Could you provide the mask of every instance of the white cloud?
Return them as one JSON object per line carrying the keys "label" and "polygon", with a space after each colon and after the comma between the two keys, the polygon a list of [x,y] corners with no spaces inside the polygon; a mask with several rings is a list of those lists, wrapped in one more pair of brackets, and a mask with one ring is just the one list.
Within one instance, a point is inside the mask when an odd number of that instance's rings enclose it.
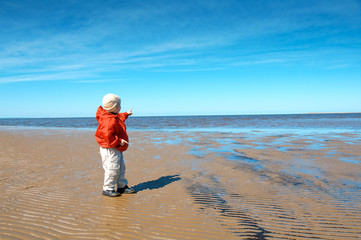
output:
{"label": "white cloud", "polygon": [[[140,69],[151,69],[155,71],[193,71],[197,69],[218,69],[236,65],[256,65],[274,63],[285,63],[307,61],[314,58],[320,59],[325,52],[316,40],[315,44],[311,40],[318,38],[332,42],[332,38],[347,39],[336,32],[346,28],[360,18],[360,4],[351,0],[347,4],[335,2],[331,3],[321,1],[307,2],[261,1],[189,2],[158,2],[161,7],[156,4],[132,2],[114,7],[109,5],[99,6],[95,2],[81,4],[75,3],[52,7],[55,18],[50,17],[47,24],[41,17],[25,23],[26,28],[21,25],[23,20],[12,19],[14,30],[7,29],[7,38],[1,41],[0,58],[0,68],[4,74],[0,78],[0,83],[31,81],[73,80],[84,81],[87,77],[97,81],[97,77],[103,78],[102,73]],[[340,46],[332,50],[334,55],[346,51]],[[62,21],[72,17],[76,19],[67,26]],[[350,60],[342,56],[343,60],[338,65],[347,65]],[[343,45],[356,40],[350,36]],[[32,9],[30,14],[35,14],[38,9]],[[360,23],[352,28],[360,28]],[[317,31],[320,26],[325,31]],[[295,48],[302,50],[295,52]],[[329,59],[323,59],[326,63]]]}
{"label": "white cloud", "polygon": [[94,77],[92,76],[83,72],[77,73],[79,72],[67,72],[65,73],[53,73],[43,74],[45,73],[37,74],[27,74],[21,75],[21,74],[14,76],[4,77],[0,77],[0,83],[9,83],[19,82],[40,81],[50,81],[69,80],[73,80],[81,78],[85,78]]}

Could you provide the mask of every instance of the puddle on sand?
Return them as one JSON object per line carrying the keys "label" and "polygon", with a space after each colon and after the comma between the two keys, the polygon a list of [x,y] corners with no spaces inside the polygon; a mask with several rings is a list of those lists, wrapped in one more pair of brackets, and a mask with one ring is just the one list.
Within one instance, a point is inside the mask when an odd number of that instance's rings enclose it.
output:
{"label": "puddle on sand", "polygon": [[175,145],[181,143],[181,140],[177,139],[167,139],[169,140],[165,140],[162,142],[170,145]]}
{"label": "puddle on sand", "polygon": [[[221,139],[217,141],[220,145],[219,146],[218,143],[216,147],[212,146],[201,146],[203,147],[193,146],[193,148],[189,151],[189,155],[190,154],[197,157],[201,159],[203,159],[209,154],[214,154],[217,156],[221,156],[228,160],[249,165],[255,170],[257,171],[263,169],[263,167],[259,160],[254,159],[246,157],[241,153],[235,151],[234,149],[236,146],[238,150],[239,148],[239,143],[235,141],[232,139]],[[249,145],[245,148],[250,147]]]}
{"label": "puddle on sand", "polygon": [[292,161],[293,165],[289,166],[290,172],[295,174],[300,173],[312,176],[316,178],[321,178],[323,174],[322,170],[321,169],[314,166],[312,161],[305,161],[305,159],[299,158],[293,158]]}
{"label": "puddle on sand", "polygon": [[201,150],[200,147],[196,147],[192,148],[189,152],[189,154],[197,157],[198,158],[205,158],[205,157],[207,153],[207,151]]}
{"label": "puddle on sand", "polygon": [[238,154],[236,155],[232,154],[234,155],[222,155],[228,160],[233,161],[239,163],[245,163],[250,166],[251,166],[254,171],[259,171],[265,169],[264,167],[259,160],[246,157]]}
{"label": "puddle on sand", "polygon": [[249,163],[253,164],[254,163],[259,163],[260,161],[255,159],[249,158],[242,155],[238,155],[233,154],[229,155],[221,155],[227,158],[228,160],[235,161],[240,161]]}
{"label": "puddle on sand", "polygon": [[342,157],[344,158],[338,158],[339,160],[347,163],[351,163],[356,164],[360,163],[361,159],[357,160],[356,159],[348,158]]}
{"label": "puddle on sand", "polygon": [[290,166],[289,169],[283,171],[294,176],[296,176],[299,174],[303,174],[307,175],[312,176],[319,179],[322,177],[322,171],[319,169],[314,167],[298,166]]}

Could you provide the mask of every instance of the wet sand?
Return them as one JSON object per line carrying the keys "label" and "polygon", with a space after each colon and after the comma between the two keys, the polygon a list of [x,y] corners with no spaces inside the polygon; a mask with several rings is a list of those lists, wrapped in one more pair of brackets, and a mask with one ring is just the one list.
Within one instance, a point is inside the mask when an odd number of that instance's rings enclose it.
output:
{"label": "wet sand", "polygon": [[246,133],[164,132],[130,131],[131,146],[125,155],[127,169],[126,178],[138,193],[112,198],[101,196],[103,176],[98,146],[94,139],[94,131],[71,129],[47,129],[0,127],[0,186],[1,192],[0,239],[356,239],[361,237],[361,139],[359,134],[346,133],[316,134],[250,132]]}

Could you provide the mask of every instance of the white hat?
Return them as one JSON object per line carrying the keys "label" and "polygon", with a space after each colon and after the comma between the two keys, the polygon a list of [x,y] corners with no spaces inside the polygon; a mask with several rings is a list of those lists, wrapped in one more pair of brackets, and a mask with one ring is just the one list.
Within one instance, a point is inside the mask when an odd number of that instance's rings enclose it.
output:
{"label": "white hat", "polygon": [[104,96],[102,102],[104,109],[109,112],[116,112],[117,109],[120,105],[120,97],[114,94],[109,93]]}

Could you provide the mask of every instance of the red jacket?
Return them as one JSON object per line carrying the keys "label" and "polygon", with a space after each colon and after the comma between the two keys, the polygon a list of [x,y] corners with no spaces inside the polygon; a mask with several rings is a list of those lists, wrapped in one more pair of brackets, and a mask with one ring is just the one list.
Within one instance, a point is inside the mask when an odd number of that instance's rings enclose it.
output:
{"label": "red jacket", "polygon": [[128,136],[126,130],[125,121],[129,116],[127,112],[117,114],[117,115],[110,113],[105,110],[100,106],[97,111],[96,118],[99,124],[95,136],[96,140],[100,147],[107,148],[116,148],[122,152],[127,150],[129,144],[126,144],[123,146],[120,145],[122,139],[129,142]]}

